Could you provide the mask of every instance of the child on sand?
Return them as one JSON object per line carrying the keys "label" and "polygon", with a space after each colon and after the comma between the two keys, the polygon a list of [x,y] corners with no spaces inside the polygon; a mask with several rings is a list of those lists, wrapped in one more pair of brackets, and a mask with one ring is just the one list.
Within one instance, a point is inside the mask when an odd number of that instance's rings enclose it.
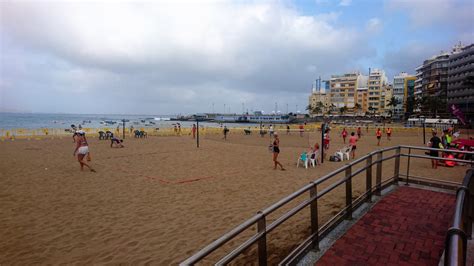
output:
{"label": "child on sand", "polygon": [[380,142],[382,135],[381,129],[379,127],[376,132],[377,142],[377,146],[380,146]]}
{"label": "child on sand", "polygon": [[351,137],[349,139],[349,144],[351,145],[351,149],[352,159],[356,158],[355,157],[356,144],[358,139],[355,135],[355,133],[353,132],[351,132]]}
{"label": "child on sand", "polygon": [[324,157],[326,157],[328,149],[329,149],[330,140],[329,133],[329,131],[331,130],[327,129],[325,131],[324,137],[323,135],[324,143],[323,148],[325,152],[324,153]]}
{"label": "child on sand", "polygon": [[313,152],[315,155],[316,157],[317,155],[316,160],[316,164],[319,164],[319,157],[318,155],[320,151],[319,150],[320,148],[318,143],[315,143],[314,147]]}
{"label": "child on sand", "polygon": [[345,128],[343,128],[343,130],[341,134],[343,139],[344,145],[346,142],[346,138],[348,133],[347,132]]}

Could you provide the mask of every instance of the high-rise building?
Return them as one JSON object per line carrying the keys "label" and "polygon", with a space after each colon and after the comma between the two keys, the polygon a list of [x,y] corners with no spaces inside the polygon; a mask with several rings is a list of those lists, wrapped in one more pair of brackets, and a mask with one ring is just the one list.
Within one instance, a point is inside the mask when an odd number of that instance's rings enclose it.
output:
{"label": "high-rise building", "polygon": [[[373,113],[377,113],[379,114],[384,112],[385,104],[385,93],[384,89],[387,84],[387,78],[384,71],[378,69],[374,69],[370,71],[368,79],[368,111]],[[384,97],[382,101],[382,93]]]}
{"label": "high-rise building", "polygon": [[393,95],[393,86],[390,84],[386,84],[386,85],[382,87],[381,97],[380,102],[381,100],[381,113],[386,116],[390,114],[392,112],[393,106],[390,105],[390,102]]}
{"label": "high-rise building", "polygon": [[403,106],[404,116],[405,118],[409,118],[409,116],[413,114],[415,105],[415,85],[416,77],[414,76],[409,76],[404,78],[404,91]]}
{"label": "high-rise building", "polygon": [[448,106],[455,104],[465,115],[468,121],[472,121],[474,118],[474,44],[463,47],[459,46],[455,47],[455,52],[449,57],[448,66],[447,91],[447,100]]}
{"label": "high-rise building", "polygon": [[359,115],[364,115],[368,110],[368,90],[367,86],[368,82],[368,76],[360,75],[358,79],[356,93],[355,101],[356,101],[355,108],[354,112]]}
{"label": "high-rise building", "polygon": [[[450,53],[446,52],[434,56],[429,59],[424,61],[422,65],[416,68],[416,76],[417,78],[415,82],[415,93],[417,100],[424,98],[426,99],[435,97],[443,102],[445,102],[447,98],[447,86],[448,68],[448,64]],[[425,104],[421,110],[416,110],[424,113],[428,113],[432,108],[431,104]],[[441,111],[446,111],[446,109]]]}
{"label": "high-rise building", "polygon": [[[401,72],[401,73],[394,77],[393,84],[393,96],[397,101],[397,105],[393,107],[393,118],[398,119],[402,119],[407,111],[406,109],[407,105],[407,99],[410,94],[412,98],[414,94],[414,82],[416,78],[415,76],[412,76],[405,72]],[[413,104],[411,101],[410,109],[412,114],[413,110]],[[408,91],[410,87],[412,91]],[[413,98],[409,100],[413,101]]]}
{"label": "high-rise building", "polygon": [[340,75],[335,75],[331,76],[330,83],[330,92],[329,94],[331,103],[337,110],[343,107],[347,107],[348,111],[353,109],[355,106],[355,96],[359,73],[355,72],[356,73],[348,73]]}
{"label": "high-rise building", "polygon": [[326,113],[329,109],[330,105],[328,93],[329,89],[329,81],[324,80],[320,82],[322,83],[316,83],[313,87],[311,95],[309,97],[309,105],[311,108],[313,110],[317,108],[321,109],[321,113]]}

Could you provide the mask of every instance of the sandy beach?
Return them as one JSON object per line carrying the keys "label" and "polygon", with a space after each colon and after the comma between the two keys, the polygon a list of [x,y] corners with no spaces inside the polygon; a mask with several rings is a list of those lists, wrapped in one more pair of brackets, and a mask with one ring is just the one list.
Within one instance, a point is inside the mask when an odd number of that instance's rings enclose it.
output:
{"label": "sandy beach", "polygon": [[[73,155],[74,145],[70,136],[59,139],[0,141],[0,237],[0,264],[114,264],[123,263],[132,264],[175,265],[256,213],[311,181],[342,166],[345,162],[326,162],[321,166],[308,169],[296,168],[298,155],[316,142],[320,142],[320,133],[312,133],[302,138],[295,133],[288,135],[281,131],[281,151],[280,160],[288,171],[273,171],[271,154],[268,150],[269,137],[262,138],[256,134],[249,136],[233,131],[226,142],[218,135],[202,136],[199,150],[190,136],[150,137],[146,139],[126,138],[123,149],[110,148],[110,142],[89,138],[92,161],[97,173],[79,171],[79,165]],[[270,262],[278,262],[309,232],[308,214],[305,210],[268,235]],[[433,170],[428,160],[411,159],[411,174],[434,177],[459,182],[467,168],[463,166]],[[343,206],[344,190],[339,188],[334,192],[326,195],[320,203],[320,218],[323,222]],[[423,146],[423,137],[415,132],[395,132],[390,142],[383,138],[381,148],[400,144]],[[364,134],[357,146],[357,155],[361,156],[378,148],[373,130],[367,134],[364,129]],[[330,154],[343,146],[339,131],[331,132],[332,140]],[[361,194],[365,186],[363,175],[354,178],[354,194]],[[393,172],[393,160],[382,168],[386,176]],[[252,251],[238,258],[242,264],[252,259]],[[401,172],[405,171],[406,158],[402,158]]]}

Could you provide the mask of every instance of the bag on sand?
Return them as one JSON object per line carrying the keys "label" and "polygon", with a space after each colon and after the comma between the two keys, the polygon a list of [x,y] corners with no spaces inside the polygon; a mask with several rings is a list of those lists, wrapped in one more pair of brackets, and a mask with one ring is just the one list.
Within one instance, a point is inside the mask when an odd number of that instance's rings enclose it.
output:
{"label": "bag on sand", "polygon": [[91,157],[90,152],[88,152],[86,158],[87,161],[91,161]]}
{"label": "bag on sand", "polygon": [[338,162],[340,161],[340,158],[337,156],[332,155],[332,156],[329,157],[329,161]]}

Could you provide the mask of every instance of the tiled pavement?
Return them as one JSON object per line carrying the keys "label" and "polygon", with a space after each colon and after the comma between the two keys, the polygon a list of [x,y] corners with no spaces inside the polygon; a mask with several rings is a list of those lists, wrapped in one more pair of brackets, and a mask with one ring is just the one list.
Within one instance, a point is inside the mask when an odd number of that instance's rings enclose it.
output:
{"label": "tiled pavement", "polygon": [[400,188],[385,197],[379,202],[339,239],[323,256],[315,265],[437,265],[443,252],[445,235],[452,221],[456,196],[449,194],[400,186]]}

